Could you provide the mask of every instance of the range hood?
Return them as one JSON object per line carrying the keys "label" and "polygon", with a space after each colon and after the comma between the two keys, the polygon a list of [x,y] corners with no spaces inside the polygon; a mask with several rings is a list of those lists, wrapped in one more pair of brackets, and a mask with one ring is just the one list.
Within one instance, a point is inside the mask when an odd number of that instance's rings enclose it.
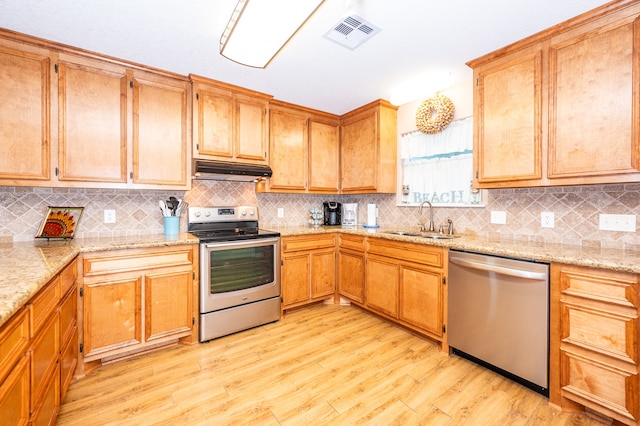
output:
{"label": "range hood", "polygon": [[242,182],[256,181],[262,179],[272,177],[272,169],[267,165],[241,163],[198,159],[193,159],[193,178],[201,180],[244,181]]}

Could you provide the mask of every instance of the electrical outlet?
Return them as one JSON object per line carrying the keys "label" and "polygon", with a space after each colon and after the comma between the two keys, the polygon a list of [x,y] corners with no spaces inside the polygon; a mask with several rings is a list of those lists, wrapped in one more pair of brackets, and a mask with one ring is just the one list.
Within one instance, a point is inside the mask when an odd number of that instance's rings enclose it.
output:
{"label": "electrical outlet", "polygon": [[116,221],[116,214],[115,210],[104,210],[104,223],[115,223]]}
{"label": "electrical outlet", "polygon": [[491,211],[491,223],[494,224],[506,224],[506,212],[504,211]]}
{"label": "electrical outlet", "polygon": [[632,232],[636,232],[636,215],[607,214],[599,214],[599,229],[602,230],[613,231]]}
{"label": "electrical outlet", "polygon": [[284,209],[282,208],[277,208],[277,217],[279,218],[283,218],[284,216]]}
{"label": "electrical outlet", "polygon": [[554,228],[555,225],[554,220],[554,213],[552,212],[542,212],[541,215],[541,227],[544,228]]}

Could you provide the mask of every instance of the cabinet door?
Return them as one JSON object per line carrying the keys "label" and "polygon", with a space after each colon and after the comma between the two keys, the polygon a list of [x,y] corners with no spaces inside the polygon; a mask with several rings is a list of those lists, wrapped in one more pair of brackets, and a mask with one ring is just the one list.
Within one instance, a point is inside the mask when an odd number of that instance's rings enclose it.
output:
{"label": "cabinet door", "polygon": [[[33,341],[31,347],[31,407],[33,408],[40,404],[49,385],[49,379],[53,370],[57,367],[59,356],[59,316],[57,311],[50,316],[45,325]],[[55,381],[59,381],[58,377]]]}
{"label": "cabinet door", "polygon": [[475,105],[475,132],[474,149],[475,177],[482,187],[492,187],[492,183],[529,180],[539,182],[542,176],[542,137],[541,133],[542,119],[541,113],[542,97],[541,83],[542,69],[542,60],[541,47],[538,45],[525,51],[517,52],[501,60],[499,64],[493,64],[489,67],[476,70]]}
{"label": "cabinet door", "polygon": [[270,129],[270,161],[273,174],[268,183],[270,189],[305,191],[306,187],[307,167],[307,120],[305,116],[289,112],[271,109],[269,123]]}
{"label": "cabinet door", "polygon": [[442,296],[442,273],[426,269],[416,265],[400,265],[400,305],[399,318],[438,336],[442,336],[443,313]]}
{"label": "cabinet door", "polygon": [[339,274],[338,278],[339,294],[357,302],[364,303],[364,253],[339,250],[338,255],[338,266]]}
{"label": "cabinet door", "polygon": [[333,295],[335,291],[336,275],[336,271],[335,248],[327,251],[316,251],[311,254],[311,298]]}
{"label": "cabinet door", "polygon": [[233,117],[234,111],[233,94],[227,91],[208,89],[196,88],[197,105],[195,106],[196,110],[194,126],[198,126],[197,133],[197,151],[199,155],[204,155],[216,157],[229,160],[233,157]]}
{"label": "cabinet door", "polygon": [[312,120],[309,123],[309,191],[322,192],[338,193],[339,189],[339,166],[340,162],[339,149],[339,128],[337,124],[330,124]]}
{"label": "cabinet door", "polygon": [[235,155],[236,159],[256,163],[266,163],[268,159],[267,114],[266,114],[268,102],[246,96],[236,95],[235,112],[236,142]]}
{"label": "cabinet door", "polygon": [[0,46],[0,116],[0,133],[1,137],[0,152],[0,179],[49,181],[50,177],[50,100],[50,60],[47,51],[30,53],[11,49]]}
{"label": "cabinet door", "polygon": [[72,331],[72,332],[66,345],[62,348],[60,358],[60,400],[63,401],[69,386],[73,379],[75,370],[78,363],[78,330],[76,326]]}
{"label": "cabinet door", "polygon": [[54,424],[57,416],[60,405],[60,380],[59,382],[60,369],[59,365],[56,365],[54,370],[50,376],[46,380],[46,387],[41,402],[36,407],[32,407],[32,414],[30,424],[30,426],[48,426]]}
{"label": "cabinet door", "polygon": [[366,264],[366,271],[365,275],[366,279],[365,289],[366,293],[366,305],[371,308],[396,318],[398,314],[398,295],[399,273],[398,264],[390,260],[368,257]]}
{"label": "cabinet door", "polygon": [[62,181],[85,181],[127,183],[127,76],[125,67],[110,66],[104,63],[97,63],[74,57],[62,56],[58,66],[59,99],[58,115],[59,151],[58,156],[59,174],[58,179]]}
{"label": "cabinet door", "polygon": [[141,294],[142,276],[114,281],[107,281],[90,284],[85,283],[84,290],[84,362],[100,358],[99,354],[112,350],[139,344],[142,342],[141,321]]}
{"label": "cabinet door", "polygon": [[638,79],[640,63],[640,49],[637,44],[640,31],[640,20],[624,19],[614,27],[603,30],[602,23],[594,23],[587,33],[572,33],[554,38],[550,50],[550,84],[549,173],[549,178],[560,178],[615,175],[640,172],[639,128],[637,124],[640,120],[640,97]]}
{"label": "cabinet door", "polygon": [[283,304],[285,306],[295,303],[307,301],[310,297],[310,288],[311,266],[310,256],[309,252],[283,254],[282,257],[283,264],[281,270],[281,280]]}
{"label": "cabinet door", "polygon": [[24,425],[28,424],[30,413],[30,379],[29,356],[23,356],[4,382],[0,383],[0,418],[6,425]]}
{"label": "cabinet door", "polygon": [[189,182],[187,173],[189,169],[187,164],[189,135],[188,130],[188,84],[183,81],[160,77],[146,73],[135,73],[133,82],[133,184],[171,185],[187,188]]}
{"label": "cabinet door", "polygon": [[342,159],[341,175],[342,183],[340,188],[344,191],[358,191],[362,190],[370,192],[376,189],[378,154],[377,148],[378,144],[378,118],[377,109],[359,116],[348,122],[343,124],[341,145]]}
{"label": "cabinet door", "polygon": [[192,271],[187,271],[145,275],[145,341],[152,341],[166,336],[187,335],[191,333],[193,321],[192,314]]}

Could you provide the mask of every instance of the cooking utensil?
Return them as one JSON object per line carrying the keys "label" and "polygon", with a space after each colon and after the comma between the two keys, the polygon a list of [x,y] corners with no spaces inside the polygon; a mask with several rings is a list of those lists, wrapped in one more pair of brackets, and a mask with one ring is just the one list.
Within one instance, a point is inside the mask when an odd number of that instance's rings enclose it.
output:
{"label": "cooking utensil", "polygon": [[160,199],[158,203],[164,217],[165,216],[171,216],[169,209],[165,201],[161,200]]}

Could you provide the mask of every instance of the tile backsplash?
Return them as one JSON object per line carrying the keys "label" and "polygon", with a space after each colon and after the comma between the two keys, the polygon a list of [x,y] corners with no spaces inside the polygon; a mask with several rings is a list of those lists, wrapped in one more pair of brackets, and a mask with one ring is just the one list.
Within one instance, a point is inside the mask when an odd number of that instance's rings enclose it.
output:
{"label": "tile backsplash", "polygon": [[[254,204],[259,206],[261,226],[275,228],[306,226],[309,208],[322,206],[323,201],[354,202],[359,204],[358,223],[366,223],[366,204],[373,201],[379,209],[378,224],[388,226],[419,229],[419,222],[428,220],[427,210],[419,217],[417,206],[396,206],[396,197],[392,194],[350,195],[270,194],[256,193],[254,183],[206,181],[194,181],[192,191],[123,190],[63,188],[0,187],[0,242],[28,241],[33,239],[49,206],[84,206],[85,210],[76,237],[143,235],[163,232],[162,217],[157,202],[172,196],[185,199],[191,206]],[[640,215],[640,184],[608,185],[489,190],[485,207],[466,208],[434,207],[434,221],[437,226],[450,218],[454,223],[455,232],[494,238],[560,243],[600,248],[640,249],[640,238],[637,232],[599,231],[599,213]],[[555,228],[540,228],[540,214],[545,210],[555,214]],[[504,226],[490,223],[491,211],[506,211],[507,222]],[[116,224],[104,224],[104,209],[116,210]],[[186,217],[182,214],[181,229],[186,232]],[[277,218],[278,207],[284,210],[284,218]]]}

